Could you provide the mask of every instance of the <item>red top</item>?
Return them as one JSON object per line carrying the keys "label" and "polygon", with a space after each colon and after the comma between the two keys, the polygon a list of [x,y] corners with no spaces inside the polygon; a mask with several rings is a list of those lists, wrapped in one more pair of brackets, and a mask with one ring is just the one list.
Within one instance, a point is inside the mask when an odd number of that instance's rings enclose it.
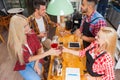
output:
{"label": "red top", "polygon": [[[110,53],[107,52],[107,53],[100,57],[96,60],[95,61],[92,67],[93,71],[93,72],[97,72],[99,74],[105,74],[102,76],[102,80],[114,80],[115,79],[114,72],[114,68],[113,70],[114,66],[114,61],[110,54]],[[99,46],[97,42],[95,41],[96,42],[92,42],[90,46],[89,46],[83,50],[81,51],[80,52],[79,56],[85,56],[86,51],[92,48],[93,48],[93,49],[89,51],[89,52],[93,58],[94,59],[102,53],[104,51],[100,52],[95,53],[95,52],[98,48]]]}
{"label": "red top", "polygon": [[[31,50],[34,56],[35,55],[36,55],[39,48],[40,50],[41,46],[41,45],[39,40],[37,36],[33,30],[32,29],[31,34],[26,34],[27,37],[27,41],[28,45]],[[24,50],[23,48],[23,54],[24,62],[26,63],[23,65],[20,65],[20,63],[21,62],[17,61],[14,69],[15,71],[24,70],[26,66],[27,65],[24,65],[27,63],[29,63],[28,58],[29,60],[30,55],[31,56],[27,47],[23,46]],[[40,61],[42,61],[41,59]]]}

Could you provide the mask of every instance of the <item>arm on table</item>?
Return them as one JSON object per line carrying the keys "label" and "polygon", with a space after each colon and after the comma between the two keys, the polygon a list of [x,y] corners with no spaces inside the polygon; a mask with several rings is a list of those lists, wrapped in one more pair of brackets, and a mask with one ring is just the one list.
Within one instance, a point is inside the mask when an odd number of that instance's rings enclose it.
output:
{"label": "arm on table", "polygon": [[56,55],[57,56],[62,53],[60,52],[62,51],[58,50],[51,48],[51,49],[41,54],[29,57],[28,61],[29,59],[29,63],[30,62],[38,60],[50,55]]}

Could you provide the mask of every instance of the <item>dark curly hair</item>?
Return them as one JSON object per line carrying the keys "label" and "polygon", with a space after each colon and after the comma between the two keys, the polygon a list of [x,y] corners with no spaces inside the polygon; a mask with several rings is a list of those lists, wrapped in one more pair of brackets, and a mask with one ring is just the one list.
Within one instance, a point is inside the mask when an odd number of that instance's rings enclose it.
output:
{"label": "dark curly hair", "polygon": [[96,5],[98,2],[98,0],[86,0],[89,2],[94,2]]}
{"label": "dark curly hair", "polygon": [[39,9],[40,5],[45,5],[46,7],[46,0],[33,0],[33,5],[34,9]]}

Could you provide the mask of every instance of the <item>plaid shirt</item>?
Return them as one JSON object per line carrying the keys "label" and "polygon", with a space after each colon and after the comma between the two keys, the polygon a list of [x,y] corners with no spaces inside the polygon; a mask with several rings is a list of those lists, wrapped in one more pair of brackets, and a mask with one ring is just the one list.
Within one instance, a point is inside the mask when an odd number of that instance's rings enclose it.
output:
{"label": "plaid shirt", "polygon": [[[102,76],[102,80],[114,80],[115,76],[114,75],[114,68],[113,70],[114,66],[114,61],[110,54],[110,53],[107,52],[107,53],[103,55],[97,59],[95,61],[92,67],[93,71],[93,72],[97,72],[99,74],[105,74]],[[98,45],[96,41],[95,41],[91,43],[91,45],[84,49],[85,50],[80,51],[79,56],[85,56],[86,51],[92,48],[93,48],[93,49],[89,51],[89,52],[93,58],[94,59],[102,53],[104,51],[95,53],[95,50],[97,50],[99,46]]]}
{"label": "plaid shirt", "polygon": [[[82,33],[83,25],[83,24],[86,19],[86,22],[90,22],[96,18],[97,18],[99,19],[97,19],[91,23],[90,24],[89,29],[91,33],[95,36],[96,36],[101,27],[105,27],[106,26],[106,22],[102,15],[100,14],[96,11],[95,11],[91,14],[92,15],[88,17],[88,16],[83,17],[83,19],[81,23],[80,30]],[[98,18],[99,16],[100,18]]]}

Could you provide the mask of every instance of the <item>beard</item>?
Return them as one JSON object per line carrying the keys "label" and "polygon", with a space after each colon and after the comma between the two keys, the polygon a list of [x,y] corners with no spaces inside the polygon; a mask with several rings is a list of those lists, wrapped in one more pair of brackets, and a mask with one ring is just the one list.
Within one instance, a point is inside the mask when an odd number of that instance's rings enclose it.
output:
{"label": "beard", "polygon": [[86,14],[88,11],[87,7],[86,9],[81,9],[83,14]]}
{"label": "beard", "polygon": [[46,14],[44,13],[38,12],[39,17],[40,16],[44,16]]}

